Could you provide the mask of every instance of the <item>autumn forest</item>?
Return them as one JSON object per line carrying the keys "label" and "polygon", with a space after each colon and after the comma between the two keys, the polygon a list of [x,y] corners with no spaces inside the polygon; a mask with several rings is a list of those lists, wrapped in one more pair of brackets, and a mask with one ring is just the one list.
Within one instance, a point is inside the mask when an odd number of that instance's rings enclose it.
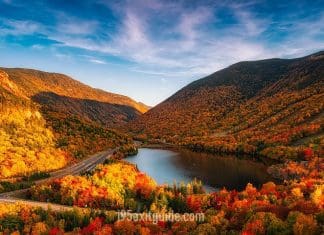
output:
{"label": "autumn forest", "polygon": [[[160,104],[152,108],[127,97],[92,88],[62,74],[44,72],[36,70],[15,68],[0,68],[0,234],[210,234],[324,234],[324,159],[323,109],[324,103],[324,55],[322,51],[305,57],[294,59],[274,59],[237,63],[188,85]],[[249,160],[265,162],[268,174],[276,181],[265,182],[260,188],[248,182],[243,190],[228,190],[225,185],[211,192],[205,189],[202,182],[196,179],[191,182],[175,182],[171,184],[158,184],[156,180],[133,164],[124,160],[126,156],[136,155],[141,146],[159,146],[159,148],[186,149],[196,152],[207,152],[213,154],[243,156]],[[141,213],[177,213],[181,215],[188,213],[203,213],[204,221],[160,221],[119,219],[118,212],[123,210]],[[5,198],[13,201],[8,203]]]}

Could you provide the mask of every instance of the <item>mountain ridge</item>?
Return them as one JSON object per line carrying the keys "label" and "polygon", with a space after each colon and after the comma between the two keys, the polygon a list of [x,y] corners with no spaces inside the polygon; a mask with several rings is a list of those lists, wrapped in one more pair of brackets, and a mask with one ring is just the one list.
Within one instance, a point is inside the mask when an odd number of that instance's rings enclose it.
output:
{"label": "mountain ridge", "polygon": [[[256,61],[240,62],[230,66],[189,84],[161,103],[130,123],[128,127],[136,136],[146,139],[158,139],[195,148],[203,148],[218,152],[241,152],[254,154],[262,152],[266,155],[275,155],[266,152],[273,146],[288,146],[290,152],[294,152],[296,158],[296,151],[290,149],[289,144],[296,139],[301,139],[309,135],[323,132],[323,117],[319,114],[323,112],[324,68],[324,52],[322,51],[311,55],[294,59],[271,59]],[[314,126],[314,130],[309,129]]]}
{"label": "mountain ridge", "polygon": [[[149,107],[144,104],[140,102],[137,102],[127,96],[109,92],[102,90],[103,89],[94,88],[81,82],[76,80],[69,76],[61,73],[49,72],[42,71],[34,69],[22,68],[6,68],[0,67],[0,69],[6,72],[9,76],[17,82],[25,86],[25,90],[30,97],[31,94],[35,94],[35,88],[38,91],[51,91],[60,95],[69,96],[73,98],[81,98],[92,99],[98,101],[102,101],[110,103],[119,104],[125,104],[135,108],[140,112],[143,113],[147,111]],[[66,83],[63,85],[69,85],[69,88],[61,87],[62,83]],[[34,84],[36,82],[31,79],[37,80],[38,84]],[[22,78],[26,80],[27,81],[23,81]],[[43,83],[47,81],[47,84]],[[31,87],[31,85],[35,85]]]}

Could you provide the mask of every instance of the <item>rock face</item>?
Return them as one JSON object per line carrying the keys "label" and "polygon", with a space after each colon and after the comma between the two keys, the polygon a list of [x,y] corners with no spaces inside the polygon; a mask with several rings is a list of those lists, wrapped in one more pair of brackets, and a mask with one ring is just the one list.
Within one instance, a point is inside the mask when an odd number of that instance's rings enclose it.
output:
{"label": "rock face", "polygon": [[23,96],[21,97],[27,98],[14,82],[9,79],[9,75],[5,72],[0,70],[0,86],[10,92],[18,96]]}

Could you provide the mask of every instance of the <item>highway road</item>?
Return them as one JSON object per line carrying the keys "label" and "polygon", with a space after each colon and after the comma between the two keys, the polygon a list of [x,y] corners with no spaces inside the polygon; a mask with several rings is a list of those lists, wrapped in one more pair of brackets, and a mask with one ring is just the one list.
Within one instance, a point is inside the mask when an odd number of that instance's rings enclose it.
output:
{"label": "highway road", "polygon": [[[54,179],[63,177],[67,175],[77,175],[83,172],[91,170],[95,168],[98,164],[103,163],[106,159],[110,157],[116,149],[111,149],[109,150],[97,153],[88,157],[77,163],[72,165],[50,173],[50,177],[43,179],[35,181],[35,184],[41,184]],[[31,204],[30,201],[19,199],[18,197],[22,195],[26,192],[28,191],[28,187],[27,189],[18,190],[4,193],[0,194],[0,202],[9,203],[17,202],[21,201],[22,202],[26,202],[27,204]],[[45,204],[43,203],[34,202],[32,203],[36,203],[41,206],[40,204]],[[49,203],[44,203],[47,204]]]}

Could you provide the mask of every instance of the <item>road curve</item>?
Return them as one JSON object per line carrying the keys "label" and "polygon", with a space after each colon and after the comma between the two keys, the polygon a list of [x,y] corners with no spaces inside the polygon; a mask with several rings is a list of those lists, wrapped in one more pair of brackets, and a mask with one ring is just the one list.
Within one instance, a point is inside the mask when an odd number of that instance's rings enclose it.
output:
{"label": "road curve", "polygon": [[[94,169],[97,165],[103,163],[106,159],[110,157],[116,149],[112,149],[105,151],[94,154],[77,163],[72,165],[50,173],[50,177],[45,179],[34,181],[35,184],[41,184],[54,179],[63,177],[67,175],[77,175],[83,172]],[[27,189],[17,190],[0,194],[0,202],[6,202],[15,200],[16,201],[20,201],[22,200],[15,198],[18,196],[23,194],[28,191],[28,187]],[[8,200],[3,200],[3,199],[7,199]],[[28,202],[30,201],[25,201]]]}

